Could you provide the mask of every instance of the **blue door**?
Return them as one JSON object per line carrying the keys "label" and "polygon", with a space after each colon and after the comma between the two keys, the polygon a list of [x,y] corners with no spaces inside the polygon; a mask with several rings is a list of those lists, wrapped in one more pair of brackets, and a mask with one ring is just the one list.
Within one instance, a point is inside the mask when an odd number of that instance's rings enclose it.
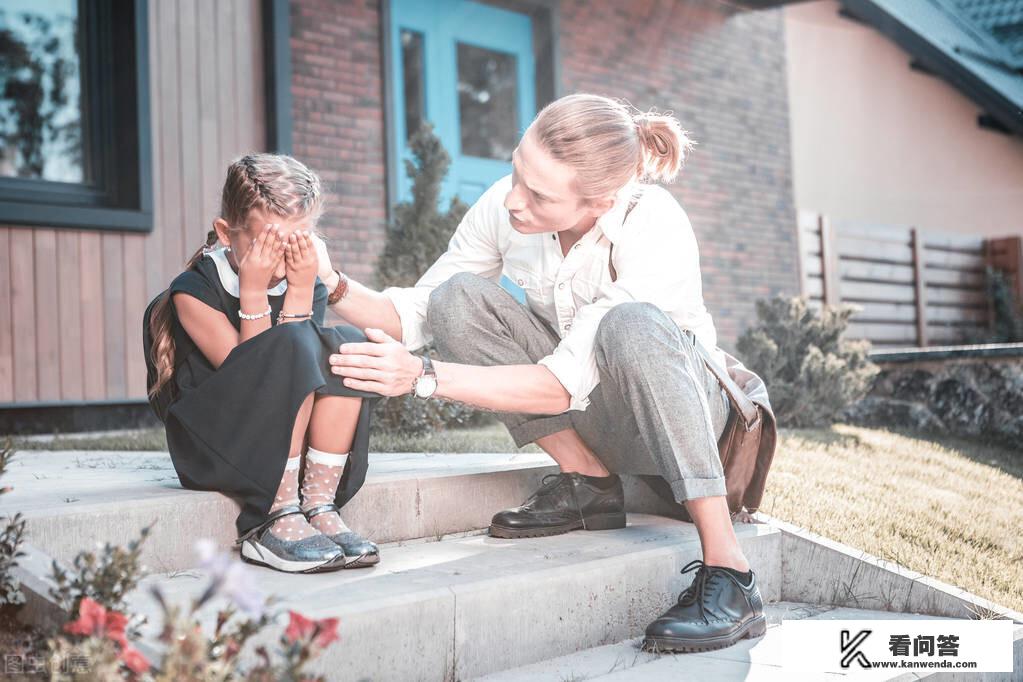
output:
{"label": "blue door", "polygon": [[[531,19],[523,14],[467,0],[391,0],[391,26],[390,45],[394,76],[391,85],[397,143],[389,161],[397,173],[398,200],[411,199],[411,184],[404,171],[404,160],[411,158],[406,142],[422,120],[430,121],[453,162],[442,188],[442,207],[455,195],[471,206],[494,181],[511,172],[511,154],[520,136],[535,114],[535,75]],[[521,290],[504,277],[501,283],[523,301]]]}

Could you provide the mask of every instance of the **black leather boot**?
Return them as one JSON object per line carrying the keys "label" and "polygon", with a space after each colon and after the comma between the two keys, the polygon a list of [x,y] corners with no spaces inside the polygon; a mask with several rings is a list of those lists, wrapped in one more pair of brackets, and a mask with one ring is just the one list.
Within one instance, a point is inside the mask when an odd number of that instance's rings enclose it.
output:
{"label": "black leather boot", "polygon": [[687,564],[682,573],[698,569],[692,584],[679,596],[678,603],[647,627],[643,648],[654,652],[694,652],[725,648],[744,638],[759,637],[766,633],[766,621],[763,614],[763,604],[755,574],[748,585],[743,585],[737,577],[723,568],[707,565],[699,558]]}
{"label": "black leather boot", "polygon": [[565,533],[576,529],[597,530],[624,528],[626,524],[622,483],[617,475],[611,474],[611,484],[605,487],[599,486],[577,473],[558,473],[545,476],[539,489],[523,505],[500,512],[493,517],[489,535],[501,538],[516,538],[550,536]]}

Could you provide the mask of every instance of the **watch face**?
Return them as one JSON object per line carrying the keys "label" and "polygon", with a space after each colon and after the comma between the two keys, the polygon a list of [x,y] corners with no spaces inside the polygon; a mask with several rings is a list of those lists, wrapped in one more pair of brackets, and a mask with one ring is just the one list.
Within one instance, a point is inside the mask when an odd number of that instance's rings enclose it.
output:
{"label": "watch face", "polygon": [[428,397],[432,395],[436,389],[437,385],[436,378],[431,376],[421,376],[417,382],[416,387],[416,394],[420,397]]}

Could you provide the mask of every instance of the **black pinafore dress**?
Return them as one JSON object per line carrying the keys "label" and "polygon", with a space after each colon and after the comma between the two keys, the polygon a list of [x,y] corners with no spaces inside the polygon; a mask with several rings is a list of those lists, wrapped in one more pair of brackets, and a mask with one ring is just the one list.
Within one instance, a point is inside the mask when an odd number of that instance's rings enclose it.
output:
{"label": "black pinafore dress", "polygon": [[[286,298],[280,286],[268,292],[273,327],[234,347],[220,367],[215,369],[181,326],[171,305],[175,346],[175,369],[173,378],[150,402],[155,413],[165,424],[169,453],[182,486],[189,489],[218,491],[238,499],[242,508],[235,525],[239,535],[266,520],[280,483],[289,454],[292,431],[300,406],[310,393],[363,398],[351,449],[334,502],[342,507],[363,485],[367,471],[371,412],[382,395],[343,386],[340,376],[331,373],[328,357],[343,343],[367,341],[363,331],[349,325],[323,327],[328,291],[318,278],[314,289],[313,319],[277,325],[275,320]],[[237,288],[237,274],[222,272],[227,259],[221,252],[204,255],[192,269],[177,276],[168,288],[169,296],[181,291],[224,313],[236,329],[240,329],[239,298],[226,287]],[[163,293],[150,303],[144,314],[143,342],[151,388],[157,372],[151,358],[152,340],[149,327],[150,312]]]}

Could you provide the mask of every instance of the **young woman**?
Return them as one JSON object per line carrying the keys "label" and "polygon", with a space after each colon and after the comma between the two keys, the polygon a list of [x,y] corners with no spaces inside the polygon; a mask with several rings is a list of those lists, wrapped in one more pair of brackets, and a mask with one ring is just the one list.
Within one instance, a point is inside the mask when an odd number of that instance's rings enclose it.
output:
{"label": "young woman", "polygon": [[[513,173],[495,183],[468,211],[443,254],[413,287],[374,291],[351,281],[351,294],[333,308],[347,320],[367,330],[368,342],[345,344],[329,359],[347,387],[393,396],[409,392],[461,401],[498,412],[518,446],[536,441],[561,467],[524,505],[494,515],[491,535],[512,538],[624,527],[624,498],[618,473],[656,475],[664,493],[685,506],[699,533],[704,557],[684,569],[699,571],[679,601],[646,629],[648,648],[688,651],[718,648],[767,631],[757,581],[734,533],[717,445],[730,411],[727,397],[697,351],[701,344],[723,368],[714,323],[703,302],[697,241],[687,215],[672,194],[656,183],[675,179],[691,143],[676,118],[639,112],[606,97],[577,93],[547,105],[529,126],[513,154]],[[528,305],[522,306],[496,282],[504,273],[524,289]],[[409,353],[433,339],[441,361],[430,363]]]}
{"label": "young woman", "polygon": [[379,394],[346,387],[329,371],[328,354],[341,343],[366,339],[354,326],[322,327],[329,293],[317,276],[318,255],[312,234],[322,210],[323,198],[318,177],[297,160],[284,155],[258,154],[243,157],[230,164],[222,191],[221,211],[204,245],[145,311],[144,334],[151,405],[165,425],[170,456],[184,488],[219,491],[240,498],[241,512],[236,521],[242,558],[285,572],[309,572],[377,564],[378,548],[346,526],[337,511],[360,489],[366,474],[371,410]]}

